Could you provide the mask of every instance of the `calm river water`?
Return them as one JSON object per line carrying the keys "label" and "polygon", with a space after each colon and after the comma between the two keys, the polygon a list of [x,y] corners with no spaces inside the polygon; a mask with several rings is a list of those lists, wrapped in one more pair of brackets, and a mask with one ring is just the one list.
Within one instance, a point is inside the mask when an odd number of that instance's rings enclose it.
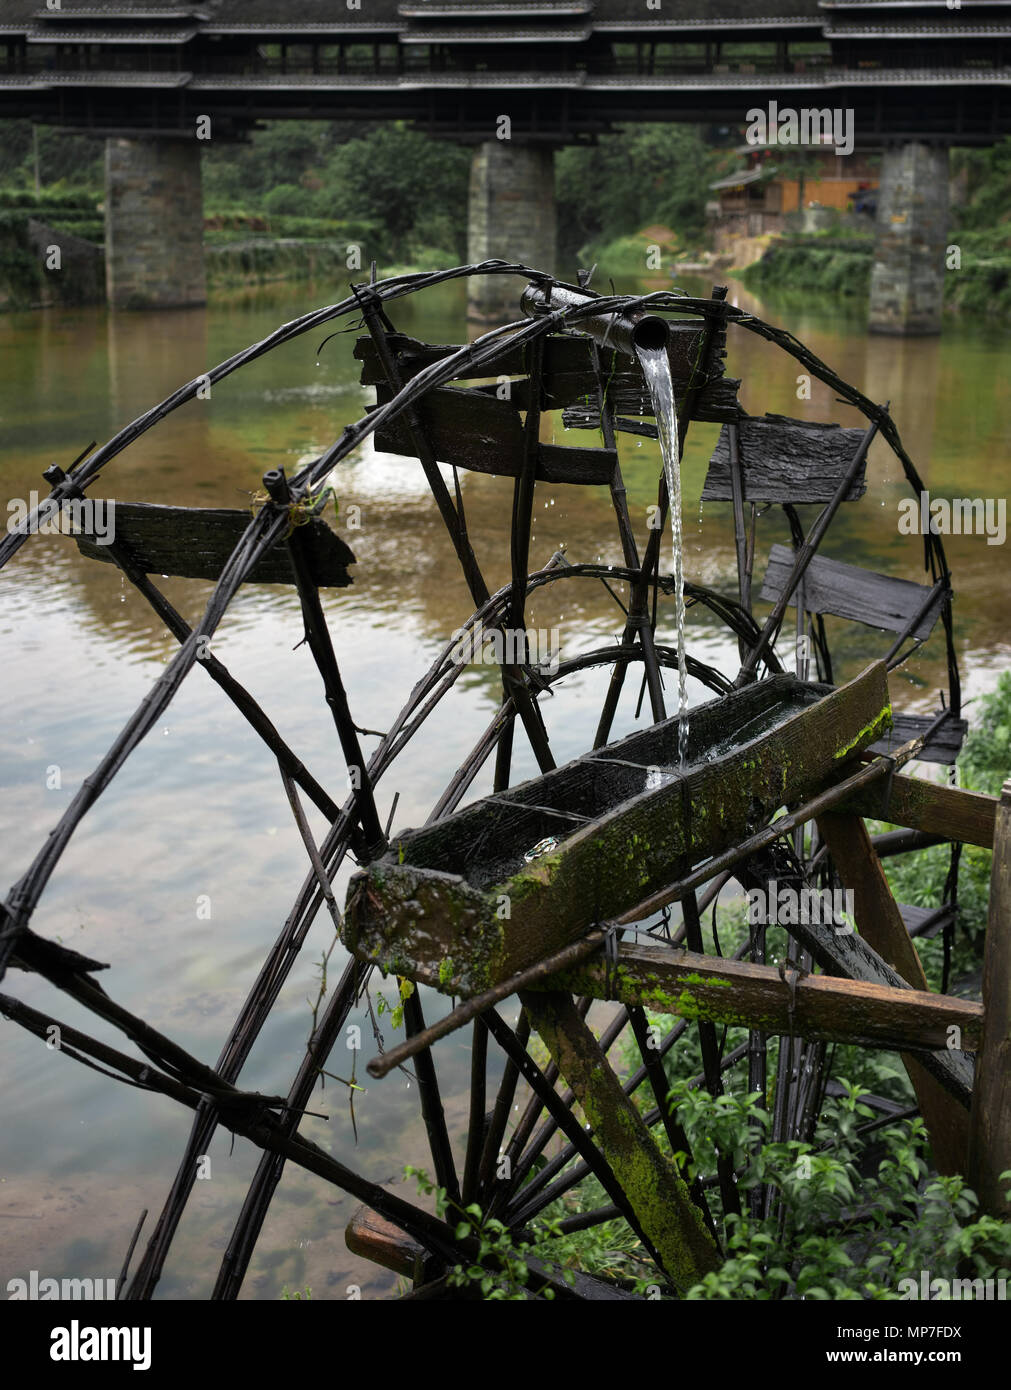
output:
{"label": "calm river water", "polygon": [[[124,768],[76,834],[34,918],[35,929],[111,964],[104,988],[211,1063],[307,870],[272,759],[216,686],[195,670],[163,720]],[[36,535],[0,576],[0,822],[7,882],[15,880],[176,646],[115,567],[82,560],[69,538]],[[150,1208],[146,1237],[169,1187],[189,1128],[189,1115],[164,1100],[114,1084],[0,1020],[4,1120],[0,1134],[0,1290],[16,1275],[115,1277],[141,1209]],[[215,303],[205,311],[115,317],[93,310],[0,317],[0,500],[28,496],[48,463],[68,464],[92,438],[100,441],[180,384],[339,290],[298,285]],[[417,462],[376,453],[369,440],[334,479],[342,507],[361,507],[361,529],[345,533],[357,556],[354,585],[325,600],[354,715],[368,729],[384,729],[471,604]],[[95,495],[201,506],[246,507],[265,469],[312,459],[368,404],[346,334],[317,352],[319,331],[243,370],[148,434],[107,469]],[[935,495],[1001,497],[1009,492],[1011,337],[950,326],[939,342],[870,338],[841,310],[760,303],[737,286],[731,297],[790,329],[865,393],[891,404],[908,449]],[[346,783],[338,745],[301,632],[297,603],[288,589],[246,586],[215,639],[215,651],[255,694],[309,766],[340,800]],[[290,1167],[279,1189],[242,1296],[271,1299],[309,1284],[315,1297],[382,1296],[396,1280],[346,1252],[342,1231],[356,1203]],[[328,1083],[303,1131],[379,1182],[401,1182],[404,1162],[429,1162],[413,1090],[402,1072],[372,1083],[363,1069],[375,1046],[363,1015],[364,1050],[358,1057],[357,1148],[342,1087]],[[490,672],[468,673],[380,785],[381,815],[400,792],[396,827],[420,823],[498,704]],[[1011,648],[1008,550],[973,536],[946,541],[957,590],[957,635],[967,698],[993,687]],[[198,1182],[159,1288],[159,1297],[206,1298],[258,1153],[220,1132],[211,1149],[211,1179]],[[823,552],[921,581],[918,541],[897,535],[896,506],[905,488],[886,446],[873,445],[867,497],[842,511]],[[247,1087],[284,1093],[301,1056],[319,983],[316,964],[331,939],[322,916],[241,1078]],[[563,541],[570,560],[622,560],[606,490],[538,486],[531,567],[541,566]],[[733,536],[728,504],[698,505],[718,426],[692,426],[683,469],[687,578],[733,590]],[[794,362],[743,331],[731,334],[729,371],[744,378],[745,408],[857,425],[856,415],[815,382],[811,401],[798,401]],[[564,654],[603,645],[620,632],[620,612],[602,586],[570,584],[532,606],[531,626],[559,629]],[[462,474],[469,532],[493,590],[507,579],[510,480]],[[599,671],[565,683],[547,703],[546,718],[558,762],[589,748],[607,677]],[[464,296],[458,284],[394,306],[398,328],[431,341],[462,341]],[[623,463],[633,517],[642,535],[661,464],[654,444],[623,436]],[[944,682],[943,648],[937,639],[892,685],[898,707],[928,710]],[[440,1043],[438,1060],[452,1135],[465,1134],[468,1034]],[[12,970],[4,989],[119,1046],[122,1041],[36,978]],[[689,651],[732,672],[736,649],[713,624],[689,612]],[[842,678],[888,648],[888,635],[836,627]],[[192,622],[210,589],[198,581],[167,581],[166,592]],[[616,732],[632,728],[637,683],[629,681]],[[779,518],[761,531],[763,551],[787,535]],[[517,737],[517,779],[534,768],[522,738]],[[443,1005],[426,993],[429,1022]],[[350,1053],[330,1062],[346,1077]],[[660,614],[669,641],[673,614]]]}

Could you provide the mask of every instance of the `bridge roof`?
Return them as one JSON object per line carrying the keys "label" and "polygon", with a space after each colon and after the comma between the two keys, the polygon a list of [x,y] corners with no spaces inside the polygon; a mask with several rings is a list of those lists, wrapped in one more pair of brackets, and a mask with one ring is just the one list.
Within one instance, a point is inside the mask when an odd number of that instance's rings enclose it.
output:
{"label": "bridge roof", "polygon": [[486,29],[500,31],[517,21],[546,26],[545,43],[597,31],[654,33],[713,30],[794,28],[806,26],[829,37],[847,34],[870,38],[968,26],[974,31],[986,31],[987,22],[1005,22],[1011,11],[1011,0],[964,0],[954,11],[945,0],[663,0],[662,9],[647,10],[642,0],[364,0],[360,9],[348,9],[336,0],[63,0],[59,11],[46,8],[42,0],[3,0],[2,31],[54,34],[91,30],[85,41],[97,41],[106,25],[110,32],[134,23],[137,33],[170,23],[196,25],[201,32],[334,34],[351,32],[376,33],[438,33],[442,41]]}
{"label": "bridge roof", "polygon": [[[54,10],[39,4],[37,0],[21,6],[31,18],[55,21],[80,18],[98,20],[106,19],[151,20],[179,19],[210,14],[208,7],[188,0],[165,0],[161,3],[154,3],[150,0],[108,0],[108,4],[92,0],[63,0],[59,8]],[[11,10],[18,9],[18,0],[7,0],[6,9]]]}
{"label": "bridge roof", "polygon": [[814,26],[825,19],[817,0],[663,0],[662,10],[647,11],[642,0],[367,0],[358,11],[327,0],[211,0],[63,0],[59,11],[48,10],[40,0],[3,0],[4,22],[7,28],[27,27],[47,21],[71,24],[78,20],[115,22],[120,20],[157,21],[197,18],[208,31],[226,27],[248,31],[287,28],[300,31],[359,28],[366,30],[393,26],[407,28],[412,20],[431,21],[441,19],[477,22],[524,17],[564,18],[583,16],[600,26],[626,25],[637,30],[685,25],[721,27],[731,22],[752,27],[788,20],[808,19]]}
{"label": "bridge roof", "polygon": [[[591,15],[594,25],[618,21],[628,23],[630,27],[647,29],[666,21],[695,21],[703,24],[731,20],[759,23],[764,15],[771,19],[804,16],[816,24],[823,20],[817,0],[664,0],[661,11],[648,11],[642,0],[367,0],[361,12],[348,11],[349,18],[360,14],[363,24],[372,19],[395,21],[448,19],[488,21],[502,17],[570,17],[576,15]],[[213,6],[211,25],[227,20],[246,24],[287,22],[301,24],[317,19],[333,21],[335,7],[331,0],[303,0],[295,7],[287,7],[282,0],[219,0]]]}
{"label": "bridge roof", "polygon": [[185,27],[149,26],[142,27],[121,27],[112,32],[107,28],[91,28],[87,26],[61,27],[39,27],[29,31],[27,38],[28,43],[52,44],[56,43],[155,44],[180,44],[189,42],[198,34],[198,28],[193,23]]}

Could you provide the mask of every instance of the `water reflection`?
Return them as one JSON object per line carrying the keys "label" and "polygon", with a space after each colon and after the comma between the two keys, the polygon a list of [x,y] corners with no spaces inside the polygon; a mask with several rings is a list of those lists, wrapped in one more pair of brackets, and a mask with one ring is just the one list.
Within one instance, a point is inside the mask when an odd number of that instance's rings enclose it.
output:
{"label": "water reflection", "polygon": [[[237,713],[198,669],[76,835],[37,914],[36,928],[111,963],[106,988],[212,1062],[307,869],[275,769]],[[9,877],[19,874],[176,646],[116,568],[84,561],[67,538],[37,536],[3,573],[0,600],[2,822]],[[113,1085],[2,1023],[7,1121],[0,1136],[0,1283],[35,1267],[50,1276],[116,1273],[140,1207],[161,1208],[189,1123],[167,1102]],[[0,494],[26,497],[49,462],[65,463],[187,380],[334,292],[293,287],[176,314],[133,316],[62,310],[0,319],[6,370],[0,392]],[[343,519],[359,507],[361,528],[344,532],[357,557],[353,586],[324,598],[354,711],[368,728],[385,728],[438,649],[472,607],[417,461],[378,453],[368,440],[334,476]],[[105,470],[98,495],[190,505],[246,507],[266,467],[294,468],[320,453],[369,402],[346,334],[317,351],[327,330],[316,330],[236,374],[141,438]],[[735,301],[791,328],[836,370],[877,400],[889,399],[910,453],[931,488],[959,495],[1004,493],[1009,425],[1001,383],[1011,352],[956,326],[941,341],[871,338],[833,310],[778,310],[733,286]],[[291,590],[246,585],[224,620],[215,651],[271,713],[296,751],[339,800],[345,789],[343,766],[302,632]],[[378,1294],[393,1280],[346,1253],[342,1233],[353,1203],[306,1175],[288,1171],[245,1293],[264,1298],[308,1281],[318,1296],[342,1297],[349,1282]],[[499,691],[493,671],[475,669],[437,712],[379,789],[382,816],[400,792],[397,825],[418,824],[487,722]],[[313,1101],[331,1120],[307,1120],[304,1131],[381,1182],[397,1179],[404,1162],[428,1161],[409,1079],[400,1074],[371,1085],[357,1107],[357,1149],[340,1087]],[[953,537],[946,543],[958,590],[958,638],[970,692],[992,685],[1008,654],[1009,572],[1001,554],[981,538]],[[220,1134],[212,1145],[212,1180],[198,1186],[162,1283],[162,1296],[205,1296],[257,1154]],[[905,490],[894,459],[880,442],[870,453],[868,498],[842,510],[824,552],[922,581],[918,545],[897,535],[894,506]],[[531,564],[540,566],[564,542],[570,559],[622,563],[607,489],[538,487]],[[761,340],[741,331],[731,336],[729,371],[744,378],[742,401],[749,411],[859,423],[820,382],[799,399],[796,365]],[[328,929],[320,922],[241,1078],[246,1085],[285,1090],[307,1034]],[[697,503],[718,427],[692,426],[683,465],[687,577],[732,591],[734,552],[728,505]],[[564,654],[604,644],[622,629],[624,617],[602,584],[564,581],[534,596],[530,625],[561,630]],[[504,536],[513,491],[510,480],[468,473],[461,476],[469,534],[493,590],[509,578]],[[546,716],[559,762],[587,747],[603,696],[606,671],[572,679],[547,702]],[[459,341],[465,321],[464,286],[450,285],[392,307],[398,328],[429,341]],[[642,536],[661,462],[653,442],[626,438],[621,445],[631,514]],[[458,1036],[438,1045],[452,1136],[466,1128],[467,1040]],[[943,653],[936,641],[899,681],[905,708],[930,708],[944,682]],[[689,613],[690,650],[707,662],[732,669],[736,646],[697,608]],[[843,676],[886,649],[891,637],[830,623],[841,644]],[[95,1025],[36,978],[13,975],[5,988],[77,1025]],[[211,590],[201,581],[169,580],[164,591],[191,623]],[[631,727],[639,682],[629,680],[615,732]],[[779,515],[762,519],[761,546],[787,538]],[[356,1059],[359,1079],[376,1044],[362,1013],[364,1050]],[[544,423],[555,442],[600,442],[564,432],[558,419]],[[661,607],[661,638],[674,642],[671,604]],[[533,773],[533,759],[517,739],[518,776]],[[211,919],[196,917],[198,895],[211,899]],[[445,1005],[425,992],[429,1020]],[[350,1053],[333,1068],[347,1075]]]}

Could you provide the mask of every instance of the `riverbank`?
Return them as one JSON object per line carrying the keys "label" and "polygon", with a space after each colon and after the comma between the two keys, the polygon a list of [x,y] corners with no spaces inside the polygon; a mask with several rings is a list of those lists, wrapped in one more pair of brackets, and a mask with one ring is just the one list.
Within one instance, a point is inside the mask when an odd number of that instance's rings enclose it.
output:
{"label": "riverbank", "polygon": [[[104,246],[23,212],[0,212],[0,311],[28,310],[65,305],[101,305],[105,303]],[[336,280],[342,283],[369,273],[369,242],[351,239],[345,229],[342,235],[316,238],[252,235],[235,239],[217,239],[204,244],[208,295],[215,295],[287,282]],[[382,276],[411,273],[454,263],[454,254],[434,247],[408,264],[379,265]]]}
{"label": "riverbank", "polygon": [[[807,235],[785,235],[771,239],[759,260],[735,269],[735,275],[756,291],[797,292],[865,303],[869,294],[874,244],[873,236],[842,236],[832,231]],[[974,314],[1011,324],[1011,247],[999,232],[954,234],[947,251],[944,307],[947,312]]]}

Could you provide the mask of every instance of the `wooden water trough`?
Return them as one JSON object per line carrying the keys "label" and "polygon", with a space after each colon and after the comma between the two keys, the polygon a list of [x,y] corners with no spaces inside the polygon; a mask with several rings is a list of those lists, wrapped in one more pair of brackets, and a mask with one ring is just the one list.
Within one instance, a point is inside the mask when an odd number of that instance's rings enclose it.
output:
{"label": "wooden water trough", "polygon": [[[719,959],[623,943],[612,970],[599,952],[591,961],[568,964],[564,950],[601,925],[631,924],[715,874],[720,855],[729,863],[743,862],[781,806],[808,802],[807,817],[842,801],[849,782],[870,780],[858,756],[891,728],[892,716],[884,664],[879,662],[837,691],[782,674],[691,710],[684,760],[679,763],[677,718],[669,719],[395,840],[386,854],[350,880],[344,942],[362,960],[463,998],[505,994],[527,983],[623,1000],[667,1012],[775,1031],[793,1031],[798,990],[768,966],[727,966]],[[964,1052],[979,1040],[979,1006],[910,990],[910,982],[837,912],[813,913],[789,926],[828,973],[803,989],[804,1036],[930,1051],[926,1068],[965,1105],[970,1099],[972,1074]],[[951,1025],[959,1028],[960,1049],[946,1048]],[[554,974],[544,966],[558,956],[567,961]],[[392,1053],[375,1074],[390,1070]]]}
{"label": "wooden water trough", "polygon": [[879,662],[842,690],[828,692],[783,674],[691,710],[684,768],[679,767],[676,717],[589,754],[534,780],[482,800],[435,825],[398,836],[387,853],[351,881],[345,942],[356,955],[453,993],[474,994],[493,986],[584,934],[594,923],[612,920],[687,871],[692,864],[740,841],[785,802],[810,796],[832,780],[841,765],[888,730],[892,718],[885,669]]}

